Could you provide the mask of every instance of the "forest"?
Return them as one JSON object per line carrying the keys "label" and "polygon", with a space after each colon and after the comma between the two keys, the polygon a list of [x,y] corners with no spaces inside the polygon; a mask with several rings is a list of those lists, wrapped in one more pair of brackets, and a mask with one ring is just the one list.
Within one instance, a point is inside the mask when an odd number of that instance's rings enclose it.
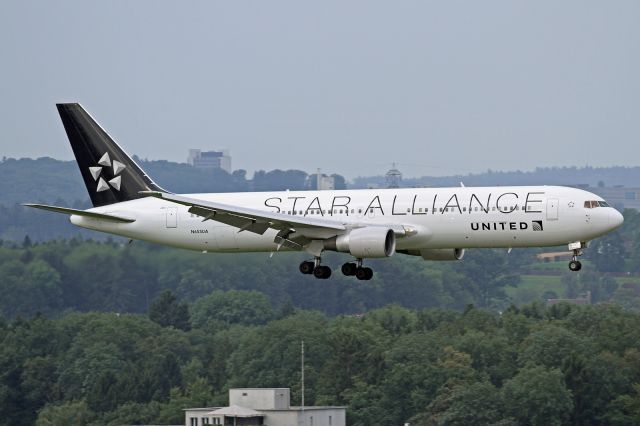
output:
{"label": "forest", "polygon": [[424,425],[637,425],[640,421],[640,315],[610,303],[587,306],[561,304],[546,308],[542,302],[510,308],[501,313],[469,306],[462,312],[438,308],[408,309],[394,304],[359,315],[328,316],[315,310],[296,309],[288,305],[276,309],[263,294],[255,291],[217,290],[191,303],[180,302],[171,291],[162,292],[152,303],[148,314],[87,313],[69,312],[51,319],[43,315],[0,322],[0,423],[8,425],[71,425],[182,424],[184,407],[227,405],[227,390],[232,387],[291,387],[294,405],[300,402],[300,343],[305,340],[306,404],[311,405],[347,405],[348,424],[358,426],[411,424]]}

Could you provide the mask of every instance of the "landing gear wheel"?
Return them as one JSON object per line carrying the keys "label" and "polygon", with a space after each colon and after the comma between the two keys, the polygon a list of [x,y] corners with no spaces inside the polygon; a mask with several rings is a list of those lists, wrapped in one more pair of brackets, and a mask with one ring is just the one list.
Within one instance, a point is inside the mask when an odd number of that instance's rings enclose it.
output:
{"label": "landing gear wheel", "polygon": [[363,269],[365,269],[365,280],[371,280],[373,276],[373,271],[371,268],[367,267]]}
{"label": "landing gear wheel", "polygon": [[365,267],[359,267],[361,268],[357,268],[355,275],[358,280],[370,280],[373,276],[373,272],[371,268]]}
{"label": "landing gear wheel", "polygon": [[357,267],[356,263],[350,262],[346,262],[348,263],[343,264],[341,268],[342,273],[346,276],[352,276],[356,275]]}
{"label": "landing gear wheel", "polygon": [[582,266],[580,261],[576,260],[573,260],[569,262],[569,268],[570,270],[575,272],[580,271]]}
{"label": "landing gear wheel", "polygon": [[305,261],[300,264],[299,269],[302,274],[312,274],[314,271],[314,262],[310,261]]}
{"label": "landing gear wheel", "polygon": [[321,279],[327,279],[331,276],[332,270],[327,266],[318,266],[313,270],[313,274],[316,278]]}

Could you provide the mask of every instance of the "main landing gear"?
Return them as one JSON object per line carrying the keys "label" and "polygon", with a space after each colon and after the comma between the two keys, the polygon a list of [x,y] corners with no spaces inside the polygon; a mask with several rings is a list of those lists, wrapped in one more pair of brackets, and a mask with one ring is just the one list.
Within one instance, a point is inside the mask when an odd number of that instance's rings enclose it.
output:
{"label": "main landing gear", "polygon": [[299,269],[301,273],[306,274],[313,274],[316,278],[321,279],[327,279],[331,276],[332,270],[328,266],[320,265],[321,258],[317,257],[314,261],[304,261],[300,264]]}
{"label": "main landing gear", "polygon": [[[317,257],[312,261],[304,261],[299,265],[299,269],[302,274],[314,275],[317,279],[326,279],[330,277],[333,271],[327,266],[320,264],[321,260],[321,257]],[[357,259],[356,262],[348,262],[342,265],[341,270],[345,276],[354,276],[359,280],[370,280],[373,276],[373,272],[371,268],[365,267],[362,266],[362,259]]]}
{"label": "main landing gear", "polygon": [[348,262],[342,265],[341,269],[342,273],[346,276],[355,276],[359,280],[370,280],[373,276],[373,272],[371,268],[365,267],[362,266],[362,259],[357,259],[356,262]]}
{"label": "main landing gear", "polygon": [[569,248],[573,253],[572,259],[569,263],[569,269],[574,272],[580,271],[582,267],[582,263],[578,260],[578,256],[581,256],[583,253],[582,249],[584,246],[584,244],[580,242],[569,244]]}

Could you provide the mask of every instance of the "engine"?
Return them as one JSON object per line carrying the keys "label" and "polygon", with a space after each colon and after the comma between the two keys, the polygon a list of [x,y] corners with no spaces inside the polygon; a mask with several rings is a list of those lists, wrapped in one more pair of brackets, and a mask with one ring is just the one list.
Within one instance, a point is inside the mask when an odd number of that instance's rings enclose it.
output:
{"label": "engine", "polygon": [[453,260],[460,260],[464,257],[465,249],[419,249],[414,250],[410,250],[402,251],[402,253],[411,255],[420,256],[426,260],[446,261]]}
{"label": "engine", "polygon": [[338,236],[330,240],[325,243],[325,249],[343,252],[348,252],[356,258],[379,258],[392,256],[395,252],[396,241],[394,231],[391,229],[380,227],[365,227],[352,230],[346,234]]}

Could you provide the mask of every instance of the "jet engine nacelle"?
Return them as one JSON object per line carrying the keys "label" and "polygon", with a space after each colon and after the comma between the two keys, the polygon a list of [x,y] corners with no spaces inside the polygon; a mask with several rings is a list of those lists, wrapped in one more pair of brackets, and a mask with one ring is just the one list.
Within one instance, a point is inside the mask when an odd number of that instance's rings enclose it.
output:
{"label": "jet engine nacelle", "polygon": [[455,249],[421,249],[420,254],[424,260],[438,260],[440,261],[445,260],[461,260],[464,256],[466,250],[457,248]]}
{"label": "jet engine nacelle", "polygon": [[420,249],[418,250],[408,250],[404,253],[411,255],[420,256],[426,260],[446,261],[453,260],[460,260],[464,257],[465,249]]}
{"label": "jet engine nacelle", "polygon": [[349,233],[338,236],[327,244],[325,248],[331,250],[335,250],[341,252],[348,252],[356,258],[375,258],[390,257],[395,253],[396,241],[395,234],[392,229],[380,227],[364,227],[351,230]]}

